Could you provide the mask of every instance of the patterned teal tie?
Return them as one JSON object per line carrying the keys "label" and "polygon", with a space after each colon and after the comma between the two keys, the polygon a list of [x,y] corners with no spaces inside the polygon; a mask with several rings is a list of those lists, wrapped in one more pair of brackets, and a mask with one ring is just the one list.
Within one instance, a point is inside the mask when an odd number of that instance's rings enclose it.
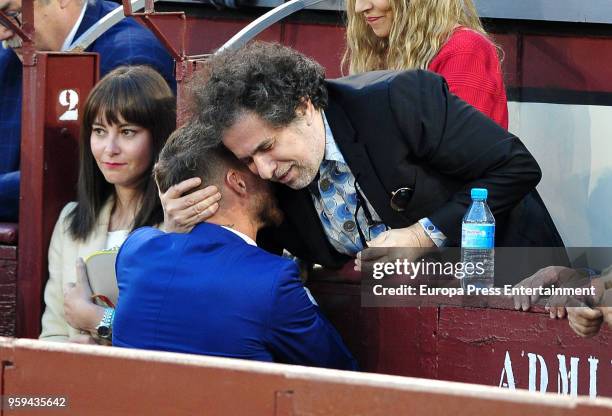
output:
{"label": "patterned teal tie", "polygon": [[[323,160],[319,171],[318,190],[321,198],[313,198],[323,226],[327,236],[334,247],[340,252],[353,256],[364,248],[355,219],[355,213],[359,202],[353,176],[346,164],[331,160]],[[365,230],[365,238],[369,240],[374,238],[387,228],[382,223],[369,224],[364,213],[364,209],[360,209],[357,216],[361,230]]]}

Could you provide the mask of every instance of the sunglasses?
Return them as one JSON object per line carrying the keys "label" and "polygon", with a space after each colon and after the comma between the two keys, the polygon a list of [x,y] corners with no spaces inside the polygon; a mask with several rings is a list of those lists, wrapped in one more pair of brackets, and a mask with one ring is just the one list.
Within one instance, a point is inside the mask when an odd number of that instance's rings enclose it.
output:
{"label": "sunglasses", "polygon": [[15,34],[11,37],[2,41],[2,48],[7,49],[11,48],[14,49],[21,48],[23,44],[22,39],[30,39],[21,31],[22,21],[22,17],[21,12],[17,11],[13,11],[9,12],[0,12],[0,26],[4,26]]}
{"label": "sunglasses", "polygon": [[402,187],[392,192],[392,196],[390,201],[390,205],[393,210],[397,212],[401,212],[405,211],[411,199],[414,192],[413,188],[406,187]]}

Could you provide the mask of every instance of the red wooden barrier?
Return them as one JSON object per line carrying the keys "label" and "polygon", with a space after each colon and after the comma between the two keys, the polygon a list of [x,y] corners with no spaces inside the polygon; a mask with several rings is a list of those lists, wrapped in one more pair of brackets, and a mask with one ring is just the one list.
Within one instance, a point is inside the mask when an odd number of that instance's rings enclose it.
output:
{"label": "red wooden barrier", "polygon": [[483,384],[514,389],[518,388],[561,393],[612,397],[612,351],[609,346],[612,333],[605,326],[595,338],[583,339],[574,334],[566,320],[552,320],[541,307],[529,312],[523,312],[505,309],[503,305],[489,309],[457,306],[444,306],[365,308],[361,306],[360,286],[355,284],[314,282],[308,285],[323,310],[337,328],[365,371]]}
{"label": "red wooden barrier", "polygon": [[21,156],[21,183],[20,198],[18,262],[19,277],[17,281],[17,335],[24,337],[37,337],[40,332],[40,318],[42,314],[42,294],[47,274],[47,253],[51,234],[63,205],[74,198],[78,160],[78,137],[81,109],[89,92],[98,78],[98,65],[97,54],[37,53],[33,65],[24,65]]}
{"label": "red wooden barrier", "polygon": [[2,364],[1,388],[5,399],[19,397],[66,397],[66,408],[30,408],[18,414],[131,415],[280,415],[381,415],[445,415],[451,413],[456,416],[486,414],[514,416],[569,415],[590,416],[609,415],[612,411],[612,400],[562,397],[521,391],[509,392],[490,387],[383,375],[366,374],[211,357],[94,346],[60,344],[31,340],[0,339],[0,357]]}

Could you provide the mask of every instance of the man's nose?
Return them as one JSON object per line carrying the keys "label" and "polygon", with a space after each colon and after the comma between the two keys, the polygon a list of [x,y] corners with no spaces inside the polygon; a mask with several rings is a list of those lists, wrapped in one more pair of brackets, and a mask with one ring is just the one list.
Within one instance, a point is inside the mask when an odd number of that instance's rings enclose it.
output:
{"label": "man's nose", "polygon": [[274,172],[276,168],[276,164],[269,158],[265,156],[261,155],[257,155],[253,157],[253,163],[249,166],[252,172],[256,174],[260,177],[265,180],[269,180],[273,178]]}
{"label": "man's nose", "polygon": [[[355,12],[358,13],[362,13],[372,8],[372,5],[370,0],[356,0],[355,7]],[[347,0],[350,1],[352,0]]]}

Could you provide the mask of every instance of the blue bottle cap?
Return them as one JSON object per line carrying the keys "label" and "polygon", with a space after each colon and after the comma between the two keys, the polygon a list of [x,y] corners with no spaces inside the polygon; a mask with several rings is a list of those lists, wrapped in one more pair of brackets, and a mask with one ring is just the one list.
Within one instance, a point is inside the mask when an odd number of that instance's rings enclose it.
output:
{"label": "blue bottle cap", "polygon": [[471,197],[473,200],[478,199],[482,200],[486,200],[488,196],[488,192],[487,189],[481,188],[472,188],[471,191]]}

